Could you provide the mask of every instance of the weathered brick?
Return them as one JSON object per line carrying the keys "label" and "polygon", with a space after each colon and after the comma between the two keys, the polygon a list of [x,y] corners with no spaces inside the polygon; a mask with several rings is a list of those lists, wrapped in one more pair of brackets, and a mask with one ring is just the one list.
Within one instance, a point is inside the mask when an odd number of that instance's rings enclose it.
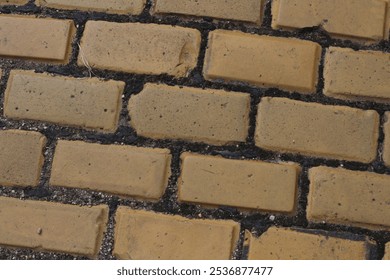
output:
{"label": "weathered brick", "polygon": [[37,5],[53,8],[60,9],[81,10],[92,11],[96,11],[117,14],[128,14],[137,15],[141,14],[145,6],[146,0],[107,0],[103,1],[89,0],[37,0]]}
{"label": "weathered brick", "polygon": [[143,74],[166,74],[176,76],[186,76],[196,65],[199,52],[201,39],[200,32],[194,29],[165,25],[134,23],[118,23],[99,21],[88,21],[81,42],[80,53],[78,59],[78,64],[96,68]]}
{"label": "weathered brick", "polygon": [[150,259],[177,260],[202,259],[214,259],[218,260],[231,258],[234,249],[238,240],[240,227],[238,223],[227,220],[211,220],[189,219],[183,217],[167,215],[139,210],[132,210],[126,207],[120,206],[116,213],[115,241],[113,254],[119,259],[146,260]]}
{"label": "weathered brick", "polygon": [[239,1],[233,0],[155,0],[152,12],[159,14],[177,14],[193,16],[203,16],[221,19],[226,19],[250,22],[260,24],[263,11],[263,5],[262,0],[243,0]]}
{"label": "weathered brick", "polygon": [[74,25],[72,20],[62,20],[47,18],[37,18],[29,16],[0,15],[0,56],[24,58],[36,60],[43,60],[47,62],[60,63],[64,63],[68,61],[70,56],[71,50],[70,46],[75,30]]}
{"label": "weathered brick", "polygon": [[75,188],[84,188],[127,196],[132,196],[156,200],[162,197],[165,190],[170,173],[170,162],[171,156],[169,150],[165,149],[160,149],[142,148],[130,146],[110,145],[105,145],[75,141],[66,141],[62,140],[58,142],[55,152],[51,174],[50,184],[56,186],[61,186]]}
{"label": "weathered brick", "polygon": [[218,30],[210,32],[209,39],[208,48],[206,52],[204,68],[204,75],[207,80],[221,79],[231,81],[240,81],[259,86],[270,87],[275,87],[291,91],[297,91],[305,93],[311,93],[315,91],[317,81],[319,61],[321,52],[321,47],[317,43],[296,39],[254,35],[235,31]]}
{"label": "weathered brick", "polygon": [[390,176],[366,172],[351,171],[349,170],[324,167],[311,168],[309,172],[310,186],[307,211],[307,218],[313,222],[326,222],[340,224],[353,225],[368,228],[389,230],[390,226]]}
{"label": "weathered brick", "polygon": [[269,211],[292,212],[295,207],[297,185],[299,170],[299,166],[295,164],[279,164],[245,160],[234,160],[211,156],[205,156],[185,153],[181,155],[182,161],[181,174],[178,185],[178,197],[180,201],[210,205],[226,205],[236,207]]}
{"label": "weathered brick", "polygon": [[282,98],[274,98],[266,97],[261,100],[258,111],[255,139],[257,146],[269,150],[292,153],[296,153],[311,156],[353,161],[369,163],[375,159],[376,155],[379,124],[379,117],[378,113],[372,110],[363,110],[341,106],[330,106],[314,103],[309,103]]}
{"label": "weathered brick", "polygon": [[319,26],[336,37],[340,37],[355,38],[367,40],[377,40],[388,39],[389,30],[386,26],[388,2],[381,0],[346,0],[342,1],[336,0],[274,0],[272,6],[272,27],[276,29],[280,28],[285,29],[296,29],[308,27]]}
{"label": "weathered brick", "polygon": [[132,125],[139,135],[146,137],[167,139],[169,138],[204,142],[214,144],[225,144],[235,142],[245,142],[248,134],[249,124],[250,97],[247,93],[228,92],[220,90],[208,90],[185,87],[160,85],[154,84],[146,84],[143,90],[140,94],[134,95],[130,100],[128,107]]}
{"label": "weathered brick", "polygon": [[96,78],[79,79],[75,78],[60,76],[54,76],[46,73],[42,74],[37,74],[32,71],[23,71],[15,70],[11,72],[5,96],[4,107],[4,115],[9,118],[43,121],[64,125],[75,126],[88,129],[102,130],[106,132],[114,132],[117,128],[119,116],[122,107],[121,97],[126,83],[117,81],[101,81]]}
{"label": "weathered brick", "polygon": [[46,143],[46,138],[41,134],[37,132],[14,130],[0,130],[0,185],[7,186],[19,186],[23,187],[32,186],[37,186],[39,182],[41,170],[44,161],[43,152],[43,148]]}
{"label": "weathered brick", "polygon": [[0,197],[0,240],[0,244],[15,247],[23,247],[41,250],[55,251],[79,255],[84,255],[95,258],[99,251],[108,218],[108,207],[103,205],[88,207],[84,207],[48,202],[22,200],[11,198]]}
{"label": "weathered brick", "polygon": [[293,229],[283,228],[271,227],[257,239],[247,231],[245,238],[245,245],[249,246],[248,259],[251,260],[338,260],[361,260],[368,259],[371,253],[374,243],[370,241],[367,237],[352,235],[353,239],[347,239],[340,236],[338,237],[333,233],[324,231],[314,230]]}
{"label": "weathered brick", "polygon": [[29,0],[0,0],[0,6],[3,5],[22,5],[27,4]]}
{"label": "weathered brick", "polygon": [[390,260],[390,242],[388,243],[387,243],[385,247],[386,247],[385,250],[385,254],[383,260]]}
{"label": "weathered brick", "polygon": [[324,68],[324,93],[329,96],[343,99],[360,100],[371,100],[381,102],[388,102],[390,98],[390,54],[376,51],[356,51],[346,48],[331,47],[326,52]]}
{"label": "weathered brick", "polygon": [[386,112],[385,117],[385,121],[384,128],[383,126],[385,136],[383,150],[383,159],[386,165],[390,167],[390,112]]}

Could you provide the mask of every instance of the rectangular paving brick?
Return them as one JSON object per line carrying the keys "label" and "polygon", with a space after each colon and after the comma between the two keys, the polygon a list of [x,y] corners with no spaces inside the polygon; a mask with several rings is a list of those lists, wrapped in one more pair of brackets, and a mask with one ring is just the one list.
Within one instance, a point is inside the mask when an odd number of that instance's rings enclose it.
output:
{"label": "rectangular paving brick", "polygon": [[388,242],[385,247],[385,254],[383,260],[390,260],[390,242]]}
{"label": "rectangular paving brick", "polygon": [[75,32],[75,28],[72,20],[62,20],[47,18],[37,18],[29,16],[0,15],[0,57],[14,57],[31,59],[36,60],[43,60],[47,62],[66,63],[69,59],[71,51],[71,43]]}
{"label": "rectangular paving brick", "polygon": [[50,185],[77,188],[89,189],[127,196],[132,196],[155,200],[160,199],[164,192],[170,175],[170,162],[171,156],[169,150],[165,149],[139,148],[139,147],[115,145],[105,145],[75,141],[70,141],[60,140],[57,144],[54,157],[50,180]]}
{"label": "rectangular paving brick", "polygon": [[356,38],[366,40],[377,40],[388,39],[389,30],[386,26],[388,2],[381,0],[326,0],[273,0],[272,7],[272,27],[275,29],[298,29],[308,27],[319,26],[333,35],[339,37]]}
{"label": "rectangular paving brick", "polygon": [[363,260],[369,258],[374,245],[367,237],[352,235],[353,239],[347,239],[330,232],[315,230],[307,230],[271,227],[257,238],[247,231],[244,246],[249,246],[248,259],[251,260]]}
{"label": "rectangular paving brick", "polygon": [[80,10],[93,11],[104,12],[112,14],[126,14],[137,15],[141,14],[144,8],[146,0],[107,0],[103,1],[91,0],[37,0],[37,5],[53,8],[60,9]]}
{"label": "rectangular paving brick", "polygon": [[178,86],[170,86],[154,84],[146,84],[140,93],[131,97],[128,107],[132,125],[140,136],[161,139],[177,139],[202,142],[219,145],[236,142],[245,142],[248,134],[249,126],[250,96],[245,93],[229,92],[221,90],[205,89],[201,89]]}
{"label": "rectangular paving brick", "polygon": [[3,5],[22,5],[27,4],[29,0],[0,0],[0,6]]}
{"label": "rectangular paving brick", "polygon": [[0,197],[0,240],[1,245],[16,247],[21,247],[49,251],[54,251],[79,255],[85,255],[91,257],[96,257],[99,251],[102,241],[108,218],[108,206],[102,205],[89,207],[85,207],[40,201],[34,201],[22,200],[11,198]]}
{"label": "rectangular paving brick", "polygon": [[385,115],[385,122],[383,127],[385,138],[384,137],[383,154],[383,159],[386,165],[390,167],[390,112],[386,112]]}
{"label": "rectangular paving brick", "polygon": [[376,229],[384,229],[388,230],[390,226],[390,176],[366,172],[351,171],[349,170],[324,167],[311,168],[309,172],[310,185],[310,189],[308,201],[307,216],[310,221],[315,222],[326,222],[339,224],[354,225],[360,227]]}
{"label": "rectangular paving brick", "polygon": [[309,103],[282,98],[274,98],[266,97],[261,100],[258,110],[257,123],[255,134],[256,145],[267,150],[291,153],[296,153],[310,156],[353,161],[368,163],[374,160],[376,156],[379,122],[379,117],[378,113],[372,110],[363,110],[341,106],[330,106],[314,103]]}
{"label": "rectangular paving brick", "polygon": [[212,80],[221,79],[229,81],[239,81],[258,86],[269,87],[275,87],[291,91],[296,91],[304,93],[311,93],[315,92],[316,88],[321,47],[317,43],[296,39],[254,35],[235,31],[218,30],[210,32],[208,46],[206,52],[204,68],[204,75],[207,80]]}
{"label": "rectangular paving brick", "polygon": [[196,65],[200,47],[201,36],[199,30],[174,26],[152,24],[132,23],[119,23],[99,21],[87,21],[84,34],[81,40],[81,47],[78,59],[78,64],[82,66],[141,74],[166,74],[179,77],[186,76]]}
{"label": "rectangular paving brick", "polygon": [[154,0],[153,13],[162,14],[177,14],[193,16],[201,16],[242,21],[251,22],[260,24],[262,15],[263,5],[262,0],[242,0],[238,1],[234,0]]}
{"label": "rectangular paving brick", "polygon": [[42,166],[44,161],[43,150],[46,143],[46,139],[45,136],[37,132],[17,130],[0,130],[0,185],[7,186],[18,186],[22,187],[33,186],[37,186],[39,183]]}
{"label": "rectangular paving brick", "polygon": [[113,81],[102,81],[96,78],[86,78],[80,79],[62,76],[55,76],[46,73],[42,74],[37,74],[32,71],[13,70],[10,75],[7,88],[5,93],[4,108],[4,115],[8,118],[43,121],[64,125],[74,126],[87,129],[101,130],[105,132],[113,132],[117,129],[120,112],[122,108],[121,97],[125,86],[125,82]]}
{"label": "rectangular paving brick", "polygon": [[239,224],[233,221],[227,220],[210,220],[190,219],[179,216],[168,215],[140,210],[134,210],[120,206],[116,213],[115,240],[113,253],[119,259],[144,260],[199,260],[215,260],[230,259],[237,243],[240,229]]}
{"label": "rectangular paving brick", "polygon": [[296,195],[299,167],[297,164],[281,164],[269,163],[251,160],[237,160],[225,159],[220,157],[199,155],[187,153],[181,155],[182,162],[181,169],[181,174],[178,184],[178,199],[183,202],[196,203],[210,205],[224,205],[242,208],[263,210],[267,211],[292,212],[295,208]]}
{"label": "rectangular paving brick", "polygon": [[342,99],[361,100],[371,100],[381,102],[388,102],[390,98],[390,54],[376,51],[357,51],[347,48],[330,47],[326,53],[324,67],[324,93],[329,96]]}

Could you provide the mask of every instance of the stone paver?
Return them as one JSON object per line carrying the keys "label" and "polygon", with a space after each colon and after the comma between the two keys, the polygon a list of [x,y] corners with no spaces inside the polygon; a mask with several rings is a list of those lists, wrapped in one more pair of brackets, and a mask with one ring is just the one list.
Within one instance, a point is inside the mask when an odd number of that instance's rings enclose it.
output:
{"label": "stone paver", "polygon": [[42,167],[44,159],[43,154],[43,147],[45,146],[46,140],[45,136],[37,132],[17,130],[0,130],[0,185],[9,186],[18,186],[22,187],[33,186],[37,186],[39,182]]}
{"label": "stone paver", "polygon": [[373,247],[374,243],[368,240],[368,238],[360,236],[354,236],[354,239],[346,239],[334,236],[327,232],[323,231],[294,229],[271,227],[264,233],[257,238],[248,232],[246,232],[246,239],[245,243],[249,246],[248,259],[251,260],[363,260],[368,258]]}
{"label": "stone paver", "polygon": [[385,254],[383,260],[390,260],[390,242],[386,244],[385,249]]}
{"label": "stone paver", "polygon": [[[134,210],[124,207],[120,207],[117,211],[116,216],[114,255],[120,259],[144,260],[151,259],[175,260],[204,259],[230,259],[234,249],[238,240],[239,232],[239,224],[228,220],[211,220],[189,219],[178,216],[166,215],[141,210]],[[148,243],[147,247],[143,246]]]}
{"label": "stone paver", "polygon": [[29,0],[0,0],[0,6],[3,5],[23,5],[29,2],[27,1]]}
{"label": "stone paver", "polygon": [[310,103],[292,100],[284,98],[272,98],[266,97],[261,100],[258,111],[256,131],[255,133],[256,145],[267,150],[280,151],[327,158],[364,162],[368,163],[374,160],[376,156],[379,122],[379,116],[377,112],[370,110],[363,110],[342,106],[328,106],[315,103]]}
{"label": "stone paver", "polygon": [[387,112],[385,115],[385,119],[384,128],[383,126],[384,131],[385,139],[384,137],[383,155],[383,159],[385,163],[389,168],[390,166],[390,112]]}
{"label": "stone paver", "polygon": [[316,222],[324,222],[339,224],[350,225],[367,228],[388,230],[390,227],[390,176],[367,172],[351,171],[339,168],[317,167],[309,170],[310,188],[308,197],[307,216],[309,221]]}
{"label": "stone paver", "polygon": [[295,206],[297,185],[299,170],[298,164],[278,164],[256,161],[224,159],[220,157],[207,156],[185,153],[181,157],[182,159],[181,174],[178,185],[178,198],[180,201],[200,204],[213,205],[225,205],[243,208],[256,209],[268,211],[293,212]]}
{"label": "stone paver", "polygon": [[108,206],[98,205],[100,206],[84,207],[48,202],[22,200],[11,198],[0,197],[0,240],[0,245],[23,247],[41,250],[48,250],[92,257],[96,257],[99,251],[108,218]]}
{"label": "stone paver", "polygon": [[245,142],[248,134],[249,124],[250,96],[246,93],[228,92],[220,90],[207,90],[185,87],[160,85],[154,84],[146,84],[142,92],[136,95],[131,97],[129,105],[130,122],[140,136],[161,139],[179,139],[189,141],[196,141],[219,145],[235,142]]}

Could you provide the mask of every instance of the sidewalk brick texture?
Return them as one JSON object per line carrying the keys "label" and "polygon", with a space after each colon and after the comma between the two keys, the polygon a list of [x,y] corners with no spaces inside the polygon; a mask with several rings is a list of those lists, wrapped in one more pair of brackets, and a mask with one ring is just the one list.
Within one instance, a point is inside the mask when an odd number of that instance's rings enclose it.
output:
{"label": "sidewalk brick texture", "polygon": [[[160,259],[165,260],[197,260],[230,259],[235,248],[238,240],[240,226],[237,222],[222,220],[211,220],[189,219],[178,216],[167,215],[154,213],[141,210],[133,210],[129,208],[120,206],[118,209],[115,217],[116,221],[114,255],[121,259],[144,260],[152,259],[156,260]],[[147,248],[144,244],[148,244]]]}
{"label": "sidewalk brick texture", "polygon": [[389,167],[390,167],[390,112],[386,112],[384,117],[385,119],[384,128],[383,126],[384,131],[385,139],[384,139],[383,156],[384,163]]}
{"label": "sidewalk brick texture", "polygon": [[388,230],[390,227],[390,175],[384,175],[369,172],[351,171],[339,168],[317,167],[309,170],[310,189],[308,197],[307,216],[308,220],[314,222],[325,222],[337,224],[351,225],[361,227],[382,230]]}
{"label": "sidewalk brick texture", "polygon": [[390,242],[386,244],[385,249],[385,254],[383,260],[390,260]]}
{"label": "sidewalk brick texture", "polygon": [[59,186],[88,189],[126,196],[131,196],[154,200],[158,200],[164,193],[170,174],[170,164],[171,156],[169,150],[165,149],[155,149],[116,145],[104,145],[92,143],[87,143],[79,141],[66,141],[60,140],[57,145],[55,152],[51,173],[50,184],[54,186]]}
{"label": "sidewalk brick texture", "polygon": [[3,5],[23,5],[28,3],[28,0],[0,0],[0,6]]}
{"label": "sidewalk brick texture", "polygon": [[92,257],[96,257],[99,251],[108,218],[108,206],[103,205],[88,207],[83,207],[49,202],[20,200],[20,199],[0,197],[0,240],[0,244],[8,246],[31,248],[39,248],[43,250],[48,250]]}
{"label": "sidewalk brick texture", "polygon": [[224,159],[219,157],[196,155],[197,154],[184,153],[181,157],[182,159],[181,176],[178,183],[178,197],[179,201],[201,204],[212,205],[225,205],[242,208],[255,209],[260,209],[266,211],[291,212],[295,209],[296,194],[299,171],[299,166],[295,164],[280,164],[243,160],[236,160]]}
{"label": "sidewalk brick texture", "polygon": [[220,90],[199,89],[186,87],[160,85],[154,84],[146,84],[141,93],[131,97],[128,108],[131,120],[131,124],[136,130],[138,135],[158,139],[179,139],[189,141],[196,141],[219,145],[236,142],[245,142],[248,135],[249,125],[250,97],[247,93],[228,92]]}
{"label": "sidewalk brick texture", "polygon": [[257,238],[250,233],[246,232],[245,244],[249,247],[248,256],[248,260],[361,260],[368,259],[375,245],[372,241],[365,237],[357,236],[353,239],[347,239],[335,236],[329,232],[314,230],[295,229],[271,227]]}

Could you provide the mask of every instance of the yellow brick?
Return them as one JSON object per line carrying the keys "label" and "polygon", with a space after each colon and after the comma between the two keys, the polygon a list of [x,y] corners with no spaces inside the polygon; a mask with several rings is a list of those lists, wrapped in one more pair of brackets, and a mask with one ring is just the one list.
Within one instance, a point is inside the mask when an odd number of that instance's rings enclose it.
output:
{"label": "yellow brick", "polygon": [[336,37],[349,37],[367,40],[377,40],[388,39],[388,28],[386,28],[386,13],[388,2],[381,0],[329,0],[325,1],[321,0],[274,0],[272,7],[272,27],[276,29],[280,28],[285,29],[296,29],[315,26],[320,26],[327,31]]}
{"label": "yellow brick", "polygon": [[295,164],[278,164],[244,160],[233,160],[210,156],[205,156],[185,153],[181,155],[182,161],[182,170],[178,185],[178,197],[180,201],[210,205],[226,205],[236,207],[269,211],[292,212],[295,207],[297,185],[299,170],[299,166]]}
{"label": "yellow brick", "polygon": [[53,76],[49,74],[36,74],[32,71],[19,71],[15,70],[11,72],[5,96],[4,109],[4,115],[9,118],[43,121],[64,125],[75,126],[88,129],[102,130],[106,132],[114,132],[117,128],[119,116],[122,107],[121,96],[124,89],[125,83],[116,81],[101,81],[96,78],[91,78],[79,79],[61,76]]}
{"label": "yellow brick", "polygon": [[249,246],[248,259],[251,260],[361,260],[368,259],[372,248],[374,244],[369,241],[367,237],[359,236],[353,236],[355,240],[351,240],[333,236],[329,233],[324,231],[294,229],[271,227],[257,239],[247,231],[246,234],[246,246]]}
{"label": "yellow brick", "polygon": [[386,247],[385,250],[385,254],[383,260],[390,260],[390,242],[388,243],[387,243],[385,247]]}
{"label": "yellow brick", "polygon": [[341,106],[330,106],[313,103],[309,103],[282,98],[271,98],[267,97],[262,99],[259,106],[255,136],[256,146],[266,149],[280,152],[295,153],[311,156],[353,161],[369,163],[375,159],[376,155],[379,124],[379,116],[377,112],[370,110],[363,110]]}
{"label": "yellow brick", "polygon": [[74,23],[70,20],[62,20],[46,18],[37,18],[28,16],[0,15],[0,36],[2,43],[0,46],[0,57],[14,57],[31,59],[36,60],[43,60],[48,62],[65,63],[69,60],[71,50],[70,46],[75,32]]}
{"label": "yellow brick", "polygon": [[384,141],[383,154],[383,159],[386,165],[390,167],[390,112],[386,112],[385,117],[384,131],[385,137]]}
{"label": "yellow brick", "polygon": [[42,167],[44,159],[43,154],[43,148],[46,143],[46,138],[41,134],[37,132],[14,130],[0,130],[0,185],[11,186],[19,186],[23,187],[32,186],[37,186],[39,182]]}
{"label": "yellow brick", "polygon": [[81,48],[78,60],[79,66],[89,65],[96,68],[143,74],[166,74],[180,77],[185,76],[196,66],[199,52],[201,39],[200,32],[194,29],[164,25],[135,23],[118,23],[99,21],[88,21],[85,28],[84,34],[81,40]]}
{"label": "yellow brick", "polygon": [[170,173],[170,162],[171,156],[169,150],[165,149],[137,148],[139,147],[112,145],[105,145],[81,142],[82,141],[65,141],[63,140],[58,142],[55,152],[50,181],[50,185],[68,187],[89,189],[127,196],[132,196],[156,200],[162,197],[165,190]]}
{"label": "yellow brick", "polygon": [[23,5],[28,3],[28,0],[0,0],[0,6],[3,5]]}
{"label": "yellow brick", "polygon": [[228,92],[220,90],[207,90],[185,87],[160,85],[154,84],[146,84],[143,91],[139,94],[132,96],[129,103],[129,112],[131,120],[131,124],[135,129],[139,135],[152,138],[169,139],[169,138],[203,142],[220,145],[235,142],[245,142],[248,134],[249,124],[250,97],[247,93]]}
{"label": "yellow brick", "polygon": [[99,251],[108,218],[108,207],[103,205],[90,207],[83,207],[49,202],[20,200],[19,199],[0,197],[0,240],[1,245],[16,247],[21,247],[49,251],[56,251],[65,253],[95,257]]}
{"label": "yellow brick", "polygon": [[225,19],[252,22],[260,24],[263,10],[263,5],[262,0],[242,0],[238,1],[234,0],[154,0],[153,13],[162,14],[180,14],[184,15],[210,17],[221,19]]}
{"label": "yellow brick", "polygon": [[93,11],[104,12],[114,14],[128,14],[137,15],[141,14],[144,8],[146,0],[107,0],[103,1],[89,0],[37,0],[37,5],[44,6],[52,8],[61,9],[80,10]]}
{"label": "yellow brick", "polygon": [[343,99],[360,100],[371,100],[381,102],[388,102],[390,98],[390,54],[374,51],[355,51],[351,49],[331,47],[327,51],[325,58],[324,75],[324,93],[329,96]]}
{"label": "yellow brick", "polygon": [[237,243],[240,229],[239,224],[229,220],[211,220],[189,219],[178,216],[167,215],[144,211],[132,210],[122,206],[118,208],[116,215],[114,254],[118,259],[145,260],[207,260],[218,260],[231,258],[234,249]]}
{"label": "yellow brick", "polygon": [[310,188],[308,201],[307,216],[310,221],[317,222],[327,222],[331,223],[342,224],[375,229],[383,229],[388,230],[390,227],[390,176],[366,172],[348,171],[350,170],[322,167],[319,167],[309,170]]}
{"label": "yellow brick", "polygon": [[206,52],[204,68],[204,75],[207,80],[212,80],[221,79],[229,81],[239,81],[263,87],[275,87],[291,91],[297,91],[305,93],[313,93],[316,88],[321,47],[316,43],[296,39],[254,35],[235,31],[216,30],[211,32],[209,36],[208,48]]}

